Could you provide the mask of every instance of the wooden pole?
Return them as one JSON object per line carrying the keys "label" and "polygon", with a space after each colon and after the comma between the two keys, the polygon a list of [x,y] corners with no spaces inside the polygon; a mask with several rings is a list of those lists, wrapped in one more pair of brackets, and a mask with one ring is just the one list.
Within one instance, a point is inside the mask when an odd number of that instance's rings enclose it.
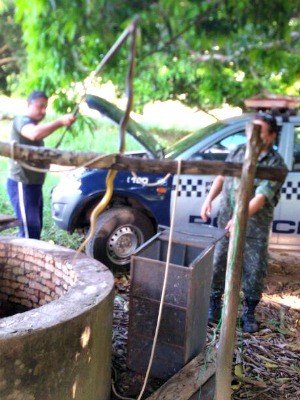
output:
{"label": "wooden pole", "polygon": [[224,304],[221,329],[218,349],[217,354],[216,377],[216,400],[231,400],[231,375],[235,341],[236,323],[238,312],[239,298],[241,283],[243,256],[246,230],[246,226],[248,218],[248,207],[253,187],[257,160],[261,143],[260,134],[260,126],[256,125],[247,125],[246,131],[248,139],[242,172],[233,219],[233,228],[230,237],[227,263]]}
{"label": "wooden pole", "polygon": [[[178,162],[175,160],[146,159],[118,154],[102,154],[94,152],[84,151],[62,150],[50,148],[15,144],[8,142],[0,142],[0,156],[11,158],[34,166],[40,166],[53,164],[65,166],[71,166],[78,167],[87,166],[91,168],[98,168],[128,171],[154,173],[166,173],[176,174],[177,170]],[[231,163],[220,161],[209,161],[205,160],[197,161],[182,160],[181,167],[181,173],[186,174],[197,175],[201,174],[206,175],[216,175],[220,174],[224,175],[240,177],[242,168],[241,163]],[[263,179],[269,179],[284,182],[287,172],[285,168],[261,167],[257,167],[256,177]]]}

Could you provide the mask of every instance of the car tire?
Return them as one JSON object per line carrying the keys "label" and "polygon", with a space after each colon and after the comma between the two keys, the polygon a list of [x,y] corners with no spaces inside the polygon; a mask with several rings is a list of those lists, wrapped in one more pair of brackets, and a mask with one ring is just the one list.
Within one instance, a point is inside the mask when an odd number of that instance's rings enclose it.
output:
{"label": "car tire", "polygon": [[114,272],[119,271],[128,270],[130,263],[130,259],[131,255],[137,248],[154,235],[155,230],[149,218],[137,210],[129,207],[113,208],[104,212],[98,217],[95,231],[91,239],[86,246],[86,254],[100,261]]}

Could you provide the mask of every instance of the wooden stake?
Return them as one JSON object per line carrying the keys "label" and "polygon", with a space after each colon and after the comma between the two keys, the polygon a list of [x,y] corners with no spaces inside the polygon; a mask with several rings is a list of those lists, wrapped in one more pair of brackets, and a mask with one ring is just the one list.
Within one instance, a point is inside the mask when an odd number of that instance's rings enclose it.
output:
{"label": "wooden stake", "polygon": [[188,400],[193,394],[197,392],[202,385],[215,373],[215,363],[216,351],[213,347],[210,354],[206,356],[206,352],[202,352],[186,365],[154,393],[146,399],[149,400]]}
{"label": "wooden stake", "polygon": [[216,400],[231,400],[231,375],[235,341],[236,323],[238,312],[239,298],[241,283],[244,244],[245,242],[246,226],[248,218],[248,207],[253,187],[257,160],[261,143],[260,134],[260,126],[256,125],[247,125],[246,131],[248,139],[247,146],[237,198],[233,220],[233,227],[229,243],[226,277],[223,313],[219,344],[217,355],[216,384]]}

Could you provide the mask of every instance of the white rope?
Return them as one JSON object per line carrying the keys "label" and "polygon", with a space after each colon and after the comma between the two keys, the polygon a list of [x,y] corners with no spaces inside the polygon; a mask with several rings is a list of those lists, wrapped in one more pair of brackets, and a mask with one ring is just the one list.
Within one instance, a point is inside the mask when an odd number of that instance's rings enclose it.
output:
{"label": "white rope", "polygon": [[115,396],[122,400],[135,400],[134,398],[126,397],[123,396],[118,393],[115,387],[115,385],[113,381],[112,382],[112,386],[111,384],[112,390]]}
{"label": "white rope", "polygon": [[[170,173],[167,174],[162,178],[156,182],[152,183],[144,183],[142,179],[133,171],[130,172],[136,179],[136,183],[144,187],[153,187],[162,185],[168,180],[171,175]],[[65,170],[51,170],[49,169],[36,167],[31,165],[26,162],[18,160],[17,162],[23,167],[29,170],[41,173],[65,173]],[[78,166],[68,169],[67,172],[70,172],[80,168],[88,167],[90,165],[106,157],[116,156],[121,153],[113,153],[107,156],[106,154],[97,156],[90,160]],[[10,149],[11,151],[11,157],[14,161],[15,157],[14,146],[16,142],[12,140]]]}
{"label": "white rope", "polygon": [[37,167],[35,167],[27,163],[22,161],[18,161],[19,164],[26,169],[37,172],[46,173],[50,171],[50,169],[46,169]]}
{"label": "white rope", "polygon": [[[37,167],[35,167],[25,162],[18,160],[17,162],[22,166],[27,169],[37,172],[46,173],[50,172],[51,173],[63,173],[67,171],[63,170],[55,170],[45,169]],[[93,158],[93,159],[86,162],[78,166],[68,169],[67,172],[76,170],[83,167],[87,167],[92,164],[101,159],[105,159],[107,157],[115,156],[119,154],[120,153],[113,153],[108,155],[106,154],[100,155]],[[15,159],[14,158],[14,149],[14,145],[12,145],[11,148],[11,158]],[[16,143],[17,142],[12,142],[12,144]]]}
{"label": "white rope", "polygon": [[178,160],[177,173],[177,177],[178,177],[175,190],[174,202],[173,204],[170,225],[169,238],[169,242],[167,252],[165,272],[163,285],[158,316],[156,328],[154,337],[152,347],[150,358],[143,386],[137,400],[141,400],[144,393],[149,376],[153,361],[155,349],[157,341],[161,320],[162,315],[163,303],[165,295],[169,270],[171,250],[173,236],[175,216],[176,207],[179,188],[179,184],[181,171],[181,160]]}

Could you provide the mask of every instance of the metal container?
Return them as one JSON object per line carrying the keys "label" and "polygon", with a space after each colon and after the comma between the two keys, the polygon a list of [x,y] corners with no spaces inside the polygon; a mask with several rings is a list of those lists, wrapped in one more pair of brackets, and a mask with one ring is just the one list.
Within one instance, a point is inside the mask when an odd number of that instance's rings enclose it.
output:
{"label": "metal container", "polygon": [[[205,345],[208,314],[209,299],[212,274],[212,259],[215,242],[223,236],[226,231],[204,225],[196,224],[192,226],[182,226],[180,231],[175,231],[173,235],[168,280],[163,306],[162,317],[155,354],[150,375],[162,379],[167,379],[173,375],[200,352]],[[131,285],[129,319],[127,367],[140,373],[145,373],[148,365],[155,332],[164,278],[166,261],[169,242],[169,228],[160,227],[160,231],[136,251],[131,260]]]}

